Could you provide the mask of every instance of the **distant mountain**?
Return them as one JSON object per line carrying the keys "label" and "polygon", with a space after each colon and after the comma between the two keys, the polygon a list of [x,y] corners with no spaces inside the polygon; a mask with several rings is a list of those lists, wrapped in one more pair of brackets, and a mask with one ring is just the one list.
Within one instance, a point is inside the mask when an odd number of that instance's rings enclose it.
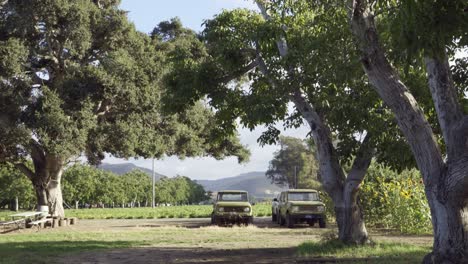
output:
{"label": "distant mountain", "polygon": [[[118,175],[121,175],[132,171],[133,170],[140,170],[146,173],[150,176],[152,176],[152,170],[145,168],[134,165],[136,164],[131,163],[113,164],[104,163],[100,165],[99,164],[98,168],[104,170],[112,172]],[[160,179],[162,177],[168,177],[166,176],[155,172],[155,175],[156,179]]]}
{"label": "distant mountain", "polygon": [[234,177],[224,178],[216,180],[195,180],[200,184],[207,190],[215,192],[221,190],[246,190],[252,195],[259,198],[270,198],[275,196],[284,189],[275,185],[271,184],[270,180],[265,177],[265,172],[248,172],[250,173],[241,174]]}
{"label": "distant mountain", "polygon": [[[248,172],[250,173],[241,174],[237,176],[212,180],[196,180],[196,182],[202,185],[206,190],[215,192],[221,190],[246,190],[252,195],[259,198],[268,198],[275,197],[278,193],[282,191],[282,188],[272,184],[265,176],[265,172]],[[113,164],[103,163],[97,168],[104,170],[120,175],[127,173],[133,170],[138,169],[146,173],[151,176],[153,172],[149,169],[137,166],[131,163]],[[155,172],[156,180],[166,176]]]}

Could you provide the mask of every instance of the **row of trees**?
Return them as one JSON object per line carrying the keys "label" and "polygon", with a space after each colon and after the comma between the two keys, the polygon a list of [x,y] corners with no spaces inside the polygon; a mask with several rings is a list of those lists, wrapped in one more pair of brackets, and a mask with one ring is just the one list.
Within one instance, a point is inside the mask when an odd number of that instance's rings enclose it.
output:
{"label": "row of trees", "polygon": [[[90,166],[78,164],[80,165],[74,165],[66,169],[63,176],[63,201],[71,207],[126,207],[151,206],[152,194],[152,178],[147,174],[139,170],[134,170],[123,175],[119,175]],[[205,191],[203,187],[187,177],[182,176],[178,176],[173,178],[163,178],[158,180],[155,185],[155,202],[158,204],[197,204],[210,198]],[[10,205],[12,201],[18,198],[20,208],[33,208],[36,203],[36,197],[33,189],[28,179],[13,167],[9,166],[0,166],[0,197]]]}

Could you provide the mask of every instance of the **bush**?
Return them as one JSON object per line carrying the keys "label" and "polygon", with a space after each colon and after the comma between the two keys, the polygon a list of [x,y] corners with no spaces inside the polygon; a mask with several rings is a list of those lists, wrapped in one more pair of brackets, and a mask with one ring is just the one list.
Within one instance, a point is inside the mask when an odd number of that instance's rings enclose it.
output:
{"label": "bush", "polygon": [[405,170],[400,173],[397,173],[382,165],[374,164],[370,167],[360,191],[360,201],[363,207],[365,220],[367,225],[388,228],[394,228],[403,233],[419,234],[431,232],[431,220],[430,211],[424,191],[424,185],[420,173],[416,170]]}

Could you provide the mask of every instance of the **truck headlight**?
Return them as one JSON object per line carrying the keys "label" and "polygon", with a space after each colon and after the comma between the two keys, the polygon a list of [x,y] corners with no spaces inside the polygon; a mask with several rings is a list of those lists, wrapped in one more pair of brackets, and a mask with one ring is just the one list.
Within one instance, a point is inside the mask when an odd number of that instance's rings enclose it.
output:
{"label": "truck headlight", "polygon": [[299,210],[299,206],[292,206],[291,208],[291,212],[298,212]]}
{"label": "truck headlight", "polygon": [[250,212],[250,207],[245,207],[244,210],[244,212]]}
{"label": "truck headlight", "polygon": [[224,212],[224,207],[219,207],[218,210],[220,212]]}
{"label": "truck headlight", "polygon": [[323,206],[317,206],[317,211],[320,212],[324,212],[325,211],[325,207]]}

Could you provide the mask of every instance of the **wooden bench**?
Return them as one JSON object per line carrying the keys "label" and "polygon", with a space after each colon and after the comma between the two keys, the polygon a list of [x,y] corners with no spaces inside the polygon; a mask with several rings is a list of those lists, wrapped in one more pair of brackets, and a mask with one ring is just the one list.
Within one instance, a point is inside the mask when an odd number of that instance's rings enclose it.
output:
{"label": "wooden bench", "polygon": [[51,218],[44,218],[42,219],[30,222],[28,224],[30,227],[35,226],[39,227],[37,228],[44,227],[44,224],[47,223],[52,222],[53,219]]}
{"label": "wooden bench", "polygon": [[1,222],[0,225],[4,226],[8,225],[12,225],[14,224],[19,225],[24,223],[25,221],[25,219],[20,219],[18,220],[9,221],[5,222]]}
{"label": "wooden bench", "polygon": [[25,223],[25,219],[18,219],[20,220],[15,220],[3,222],[0,222],[1,233],[5,233],[13,231],[21,228],[24,227]]}

